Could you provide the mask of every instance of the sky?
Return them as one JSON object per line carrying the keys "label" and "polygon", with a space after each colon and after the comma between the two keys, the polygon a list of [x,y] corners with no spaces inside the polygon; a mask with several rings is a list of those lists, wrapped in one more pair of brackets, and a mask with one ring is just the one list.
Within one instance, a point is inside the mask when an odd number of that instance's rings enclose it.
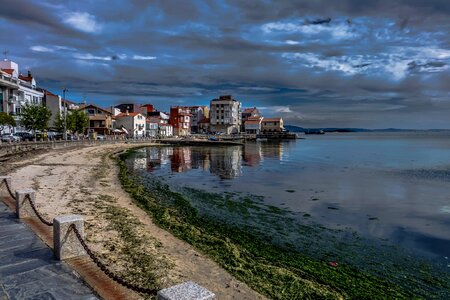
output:
{"label": "sky", "polygon": [[40,86],[60,95],[63,86],[69,89],[67,98],[77,102],[85,101],[105,107],[121,103],[151,103],[161,110],[167,110],[172,105],[209,105],[209,100],[229,93],[243,103],[243,107],[259,107],[265,117],[282,116],[286,124],[305,127],[426,128],[450,128],[450,2],[446,0],[342,0],[338,1],[308,0],[249,1],[235,0],[204,1],[172,0],[120,0],[62,1],[0,0],[0,52],[7,51],[6,57],[18,63],[22,74],[30,70]]}

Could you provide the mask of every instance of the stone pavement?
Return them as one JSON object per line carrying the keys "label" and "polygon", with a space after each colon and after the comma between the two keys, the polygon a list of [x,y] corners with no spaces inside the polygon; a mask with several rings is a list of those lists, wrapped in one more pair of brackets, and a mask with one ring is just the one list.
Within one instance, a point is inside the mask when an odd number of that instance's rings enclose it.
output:
{"label": "stone pavement", "polygon": [[76,275],[64,262],[58,261],[54,258],[53,251],[48,247],[24,224],[20,220],[16,218],[15,213],[11,212],[4,203],[0,199],[0,300],[13,299],[63,299],[67,300],[72,299],[99,299]]}

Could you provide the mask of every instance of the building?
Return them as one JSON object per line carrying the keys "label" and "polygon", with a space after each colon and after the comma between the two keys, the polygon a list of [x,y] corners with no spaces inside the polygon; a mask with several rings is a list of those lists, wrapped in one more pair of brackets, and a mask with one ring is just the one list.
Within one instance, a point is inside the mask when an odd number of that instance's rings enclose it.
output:
{"label": "building", "polygon": [[169,124],[159,124],[159,136],[162,137],[172,137],[173,135],[173,126]]}
{"label": "building", "polygon": [[146,118],[142,114],[134,112],[135,113],[122,113],[116,116],[116,122],[115,124],[118,129],[124,128],[127,132],[128,137],[141,138],[145,136],[146,132]]}
{"label": "building", "polygon": [[222,132],[226,134],[230,134],[239,133],[241,128],[242,119],[241,112],[241,102],[235,99],[233,99],[231,95],[224,95],[226,96],[221,96],[217,99],[211,100],[210,105],[210,130],[213,132]]}
{"label": "building", "polygon": [[171,117],[167,114],[163,112],[157,111],[153,111],[155,112],[150,112],[147,114],[147,118],[150,122],[154,122],[160,124],[169,124],[170,118]]}
{"label": "building", "polygon": [[242,122],[241,131],[245,131],[245,120],[246,122],[249,118],[260,117],[262,116],[259,110],[255,107],[251,108],[247,108],[243,110],[241,115],[242,117]]}
{"label": "building", "polygon": [[189,111],[190,111],[191,117],[191,132],[194,133],[200,133],[199,126],[199,122],[206,118],[209,118],[209,107],[207,106],[192,106],[188,107]]}
{"label": "building", "polygon": [[19,68],[18,64],[6,59],[0,62],[0,71],[1,69],[0,84],[1,92],[2,110],[13,116],[17,124],[16,130],[25,130],[21,127],[20,120],[20,115],[24,106],[42,104],[44,95],[43,91],[37,88],[36,81],[29,70],[26,76],[19,73]]}
{"label": "building", "polygon": [[141,111],[141,106],[140,104],[126,103],[125,104],[121,104],[114,106],[117,108],[122,112],[120,113],[127,113],[125,112],[132,113],[140,113]]}
{"label": "building", "polygon": [[202,120],[198,122],[198,133],[210,133],[210,118],[203,118]]}
{"label": "building", "polygon": [[145,105],[141,105],[140,110],[139,112],[145,116],[148,116],[150,112],[151,113],[155,112],[154,106],[151,104],[143,104]]}
{"label": "building", "polygon": [[54,128],[56,120],[60,116],[64,116],[64,113],[73,110],[77,110],[82,107],[78,104],[73,102],[66,99],[62,99],[62,97],[51,92],[47,90],[43,90],[44,93],[43,104],[48,107],[52,114],[49,123],[49,128]]}
{"label": "building", "polygon": [[261,124],[264,118],[259,116],[255,116],[257,117],[248,117],[245,122],[244,125],[244,130],[246,134],[260,134],[261,132]]}
{"label": "building", "polygon": [[112,133],[113,127],[112,113],[109,111],[92,104],[81,107],[79,110],[85,111],[89,118],[89,125],[87,129],[87,133],[90,134],[95,133],[104,135],[108,135]]}
{"label": "building", "polygon": [[265,134],[268,133],[280,133],[284,131],[284,127],[283,120],[282,118],[265,118],[262,120],[261,127],[261,132]]}
{"label": "building", "polygon": [[147,117],[146,122],[146,126],[145,135],[146,137],[157,138],[159,135],[159,124],[155,122],[151,122]]}
{"label": "building", "polygon": [[169,123],[173,126],[174,135],[179,136],[186,136],[190,134],[191,132],[191,115],[188,108],[186,107],[177,106],[173,106],[170,110],[170,119]]}

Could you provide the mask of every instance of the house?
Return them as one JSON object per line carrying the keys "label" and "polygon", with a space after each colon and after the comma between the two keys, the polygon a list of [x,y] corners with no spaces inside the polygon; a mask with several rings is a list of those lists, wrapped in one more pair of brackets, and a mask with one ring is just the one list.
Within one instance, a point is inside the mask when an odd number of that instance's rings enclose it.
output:
{"label": "house", "polygon": [[159,124],[159,136],[162,137],[169,137],[173,136],[173,126],[169,124]]}
{"label": "house", "polygon": [[262,121],[261,128],[261,132],[264,133],[279,133],[284,131],[284,127],[283,120],[282,118],[264,118]]}
{"label": "house", "polygon": [[198,122],[198,133],[209,133],[210,131],[210,119],[208,118],[203,118],[202,120]]}
{"label": "house", "polygon": [[167,114],[163,112],[157,111],[153,111],[155,112],[150,112],[147,114],[147,118],[150,122],[154,122],[160,124],[169,124],[170,118],[171,117]]}
{"label": "house", "polygon": [[112,113],[109,111],[92,104],[83,106],[79,109],[85,111],[89,118],[89,125],[87,129],[87,133],[90,134],[95,132],[96,133],[104,135],[108,135],[112,133],[113,127]]}
{"label": "house", "polygon": [[140,138],[145,136],[146,126],[146,118],[141,114],[136,112],[132,113],[125,112],[120,114],[116,116],[116,128],[125,128],[128,133],[128,137]]}
{"label": "house", "polygon": [[262,116],[259,110],[255,107],[251,108],[247,108],[243,110],[241,114],[242,118],[242,122],[241,131],[244,131],[245,133],[245,120],[246,122],[248,118],[256,117],[260,117]]}
{"label": "house", "polygon": [[170,110],[170,119],[169,123],[173,126],[174,135],[179,136],[186,136],[190,134],[191,132],[191,115],[188,108],[186,107],[177,106],[173,106]]}
{"label": "house", "polygon": [[247,118],[244,124],[244,129],[246,134],[260,134],[261,130],[261,124],[264,118],[260,116],[255,116],[257,117],[247,117]]}
{"label": "house", "polygon": [[209,118],[209,107],[207,106],[190,106],[188,108],[192,117],[191,118],[191,132],[194,133],[199,133],[199,122],[205,118]]}
{"label": "house", "polygon": [[145,136],[148,137],[155,138],[159,136],[159,123],[155,122],[151,122],[147,117],[146,121],[146,125]]}
{"label": "house", "polygon": [[211,100],[210,105],[210,123],[211,131],[216,132],[222,132],[226,134],[231,134],[240,132],[242,120],[241,111],[241,102],[235,99],[233,99],[231,95],[224,95],[226,96],[221,96],[217,99]]}
{"label": "house", "polygon": [[[0,111],[5,112],[9,114],[13,112],[11,106],[14,99],[14,95],[16,95],[19,88],[19,80],[17,76],[17,72],[13,69],[9,69],[3,68],[2,64],[0,64]],[[14,72],[16,74],[14,77]]]}
{"label": "house", "polygon": [[139,112],[145,116],[148,116],[150,112],[151,113],[155,112],[154,106],[151,104],[143,104],[145,105],[141,105],[140,110]]}
{"label": "house", "polygon": [[114,106],[117,108],[122,112],[120,113],[127,113],[125,112],[132,113],[140,113],[141,111],[141,106],[140,104],[128,103],[123,103],[125,104],[121,104]]}

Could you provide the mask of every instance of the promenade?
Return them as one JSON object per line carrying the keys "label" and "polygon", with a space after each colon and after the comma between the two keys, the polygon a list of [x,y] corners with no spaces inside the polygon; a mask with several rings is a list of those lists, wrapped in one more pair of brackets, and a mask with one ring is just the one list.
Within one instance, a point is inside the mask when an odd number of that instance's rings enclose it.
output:
{"label": "promenade", "polygon": [[0,200],[0,300],[13,299],[99,299],[75,274],[64,262],[59,261],[54,258],[53,251],[42,242],[26,225],[16,218],[15,214]]}

